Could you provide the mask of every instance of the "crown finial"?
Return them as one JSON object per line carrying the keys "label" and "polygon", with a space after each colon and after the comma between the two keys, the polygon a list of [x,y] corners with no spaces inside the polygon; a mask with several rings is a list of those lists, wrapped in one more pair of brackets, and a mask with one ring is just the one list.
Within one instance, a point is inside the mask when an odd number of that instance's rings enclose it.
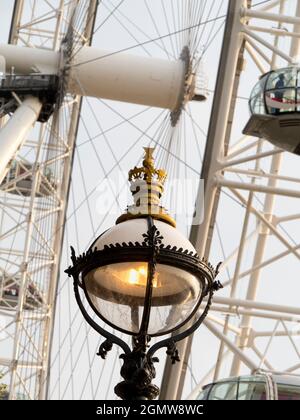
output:
{"label": "crown finial", "polygon": [[145,153],[143,163],[143,167],[136,167],[129,172],[129,182],[140,179],[145,181],[149,184],[155,181],[160,181],[163,185],[167,176],[165,171],[161,169],[156,169],[154,165],[154,160],[153,156],[154,148],[144,147]]}
{"label": "crown finial", "polygon": [[174,220],[160,204],[160,200],[163,192],[163,188],[167,175],[166,171],[162,169],[156,169],[153,154],[156,149],[149,147],[144,147],[145,154],[142,167],[136,167],[129,171],[129,181],[131,184],[131,190],[134,200],[134,205],[128,207],[127,213],[121,216],[117,221],[117,224],[130,219],[150,216],[158,220],[165,221],[173,226],[177,226]]}
{"label": "crown finial", "polygon": [[144,147],[145,155],[143,163],[144,166],[154,166],[154,162],[153,153],[155,149],[156,148]]}

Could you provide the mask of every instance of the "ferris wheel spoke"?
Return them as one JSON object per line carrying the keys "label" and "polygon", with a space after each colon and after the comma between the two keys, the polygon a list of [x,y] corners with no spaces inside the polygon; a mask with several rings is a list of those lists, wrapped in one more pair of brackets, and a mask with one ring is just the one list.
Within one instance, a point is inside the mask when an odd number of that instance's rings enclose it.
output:
{"label": "ferris wheel spoke", "polygon": [[[115,9],[110,13],[112,14],[114,18],[125,31],[136,43],[139,43],[138,37],[133,34],[131,30],[129,30],[127,26],[121,20],[114,12],[117,9]],[[150,57],[153,55],[147,50],[147,48],[142,45],[141,46],[141,47],[146,54],[147,55]],[[109,12],[110,10],[104,3],[104,7],[106,7]],[[122,17],[124,17],[124,15],[122,12]],[[126,20],[129,20],[127,17]],[[136,24],[135,26],[137,27]]]}
{"label": "ferris wheel spoke", "polygon": [[[41,262],[36,258],[41,251],[46,254],[51,251],[51,237],[55,237],[56,231],[53,236],[53,222],[49,221],[49,216],[59,211],[52,208],[56,206],[56,198],[61,202],[53,187],[49,182],[48,178],[42,173],[41,178],[44,182],[46,194],[40,200],[36,200],[36,207],[39,214],[36,218],[36,222],[32,222],[33,234],[31,241],[31,249],[29,254],[27,279],[30,288],[33,280],[36,288],[41,287],[41,292],[48,289],[48,267],[54,265]],[[30,24],[18,21],[14,28],[20,27],[18,41],[30,46],[34,44],[38,47],[52,48],[56,49],[63,37],[60,25],[68,25],[65,13],[72,2],[61,3],[63,7],[58,14],[56,6],[50,2],[35,2],[36,6],[32,7]],[[39,338],[39,329],[42,324],[37,321],[34,325],[26,321],[18,326],[20,340],[17,358],[21,358],[27,367],[21,368],[16,368],[12,388],[15,397],[17,387],[28,398],[42,397],[41,391],[34,391],[35,387],[39,388],[33,365],[30,368],[30,361],[34,358],[38,348],[36,338],[43,347],[44,343]],[[53,119],[54,125],[46,132],[43,157],[45,166],[43,170],[51,169],[53,175],[58,179],[61,175],[61,165],[64,161],[64,156],[59,157],[55,148],[51,145],[61,142],[62,150],[66,150],[69,146],[68,141],[61,141],[66,136],[70,119],[70,115],[62,108],[61,114],[62,118],[58,117]],[[26,210],[29,202],[23,199],[23,192],[16,188],[19,193],[20,206],[15,207],[20,211],[22,204]],[[29,287],[27,299],[31,299],[34,307],[41,304],[36,295],[33,295]],[[20,238],[11,244],[10,258],[8,258],[8,263],[13,263],[12,259],[15,252],[13,248],[19,243]],[[36,149],[31,143],[31,150],[27,148],[30,161]],[[85,18],[81,8],[78,22],[81,26]],[[27,171],[24,180],[34,176],[34,171]],[[50,160],[46,142],[50,140],[51,147]],[[83,38],[79,36],[80,32],[75,30],[78,42],[82,42]],[[40,382],[41,389],[46,386],[43,377]],[[18,228],[14,233],[15,239],[20,237]],[[15,262],[23,255],[16,253]],[[28,9],[29,2],[25,1],[23,6]],[[55,130],[59,133],[57,142],[55,138]],[[40,360],[42,352],[35,356]],[[21,224],[22,214],[19,223],[15,222],[16,226]],[[47,30],[43,29],[43,25],[48,25]],[[47,304],[52,305],[51,297]],[[53,194],[53,200],[49,197]],[[57,16],[62,17],[60,21]],[[59,231],[61,227],[55,228]],[[28,375],[30,371],[34,373]],[[27,210],[24,213],[25,218]],[[46,215],[48,213],[48,221]]]}
{"label": "ferris wheel spoke", "polygon": [[[138,132],[142,133],[146,138],[154,143],[154,144],[159,145],[159,143],[157,140],[146,133],[135,124],[131,121],[129,121],[129,125],[130,125],[135,128]],[[199,175],[200,175],[199,171],[198,171],[189,165],[185,162],[178,156],[170,152],[171,155],[179,162],[183,164],[188,166],[193,172]],[[112,108],[109,104],[104,102],[103,100],[99,99],[100,102],[110,109],[117,115],[123,119],[125,118],[116,110]],[[167,152],[168,151],[164,148],[165,151]]]}
{"label": "ferris wheel spoke", "polygon": [[[126,0],[120,0],[118,4],[114,6],[111,2],[111,5],[115,7],[111,10],[109,10],[109,15],[95,28],[94,33],[94,34],[100,30],[103,26],[109,19],[120,7],[124,2]],[[104,5],[105,7],[105,4]]]}
{"label": "ferris wheel spoke", "polygon": [[86,140],[81,141],[76,147],[78,149],[83,146],[89,143],[93,142],[101,137],[102,135],[107,134],[116,129],[121,127],[122,126],[126,125],[127,121],[129,121],[133,120],[138,117],[150,110],[152,108],[147,108],[142,110],[125,119],[109,128],[100,133],[93,136],[92,136]]}

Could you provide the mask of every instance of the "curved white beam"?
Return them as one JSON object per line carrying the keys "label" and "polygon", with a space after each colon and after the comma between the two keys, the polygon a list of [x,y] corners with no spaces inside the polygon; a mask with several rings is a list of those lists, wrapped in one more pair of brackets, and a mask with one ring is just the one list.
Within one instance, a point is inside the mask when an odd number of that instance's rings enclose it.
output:
{"label": "curved white beam", "polygon": [[[68,72],[68,93],[101,98],[174,110],[181,103],[185,77],[185,64],[183,60],[172,61],[101,50],[93,47],[82,47],[75,56]],[[27,75],[36,72],[47,74],[60,74],[60,53],[40,49],[0,44],[0,54],[6,59],[6,72],[9,73],[13,71],[17,74]]]}
{"label": "curved white beam", "polygon": [[42,105],[38,99],[33,97],[27,97],[19,107],[4,127],[0,131],[0,148],[1,152],[0,159],[0,185],[3,180],[8,169],[10,161],[14,158],[18,150],[26,138],[28,133],[39,117]]}
{"label": "curved white beam", "polygon": [[122,53],[114,53],[97,49],[92,47],[85,47],[77,54],[70,72],[69,92],[86,96],[91,96],[132,103],[169,109],[175,109],[179,102],[185,77],[185,66],[183,60],[173,61],[138,56]]}
{"label": "curved white beam", "polygon": [[60,54],[54,51],[39,49],[37,48],[21,47],[13,45],[0,44],[0,54],[6,59],[6,72],[10,74],[14,72],[25,75],[33,73],[54,74],[58,74]]}

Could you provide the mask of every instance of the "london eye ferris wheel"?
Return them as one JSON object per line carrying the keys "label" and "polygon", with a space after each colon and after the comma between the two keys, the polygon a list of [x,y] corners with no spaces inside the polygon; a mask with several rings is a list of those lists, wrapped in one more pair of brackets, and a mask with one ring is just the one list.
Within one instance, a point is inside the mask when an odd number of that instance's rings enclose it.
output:
{"label": "london eye ferris wheel", "polygon": [[[216,263],[222,260],[220,275],[224,288],[215,299],[201,330],[179,345],[180,363],[173,368],[167,359],[158,374],[163,399],[180,399],[210,381],[246,373],[265,371],[296,376],[300,374],[299,327],[300,318],[298,269],[299,265],[299,193],[297,128],[299,124],[300,4],[294,0],[251,1],[147,0],[15,0],[6,12],[10,17],[9,34],[1,33],[0,56],[0,377],[0,399],[113,399],[113,384],[119,380],[120,363],[118,349],[112,351],[104,364],[96,355],[100,340],[81,319],[73,297],[72,284],[63,272],[69,263],[69,246],[75,244],[76,251],[87,249],[95,237],[112,225],[127,205],[126,187],[128,170],[141,161],[143,146],[155,147],[156,161],[169,173],[164,205],[174,214],[179,228],[191,241],[200,255]],[[200,203],[201,212],[195,218],[195,205]],[[252,114],[249,118],[248,97]]]}

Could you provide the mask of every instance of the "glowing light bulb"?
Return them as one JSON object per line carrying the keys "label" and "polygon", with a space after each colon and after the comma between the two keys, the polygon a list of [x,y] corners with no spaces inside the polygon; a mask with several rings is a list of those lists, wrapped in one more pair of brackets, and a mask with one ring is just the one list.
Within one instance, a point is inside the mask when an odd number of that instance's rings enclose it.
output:
{"label": "glowing light bulb", "polygon": [[[144,267],[140,267],[136,269],[130,269],[129,272],[128,279],[128,283],[131,285],[147,287],[147,282],[148,270]],[[156,272],[153,281],[153,288],[155,288],[160,287],[160,283],[158,279],[158,275]]]}
{"label": "glowing light bulb", "polygon": [[144,267],[140,267],[139,270],[138,270],[141,275],[146,276],[147,275],[147,271]]}
{"label": "glowing light bulb", "polygon": [[136,270],[132,269],[129,272],[129,283],[134,285],[138,284],[138,272]]}
{"label": "glowing light bulb", "polygon": [[147,282],[147,269],[143,267],[139,267],[137,270],[133,269],[129,270],[129,275],[128,282],[133,285],[144,286],[146,286]]}

